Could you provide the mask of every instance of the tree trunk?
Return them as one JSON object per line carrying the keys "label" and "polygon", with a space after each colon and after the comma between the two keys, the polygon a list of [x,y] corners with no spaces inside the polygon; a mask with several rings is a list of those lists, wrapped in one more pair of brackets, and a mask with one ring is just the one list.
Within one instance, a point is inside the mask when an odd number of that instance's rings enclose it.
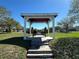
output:
{"label": "tree trunk", "polygon": [[69,31],[68,24],[66,24],[66,28],[64,29],[66,29],[66,33],[70,32]]}
{"label": "tree trunk", "polygon": [[11,32],[11,26],[9,24],[8,28],[8,32]]}

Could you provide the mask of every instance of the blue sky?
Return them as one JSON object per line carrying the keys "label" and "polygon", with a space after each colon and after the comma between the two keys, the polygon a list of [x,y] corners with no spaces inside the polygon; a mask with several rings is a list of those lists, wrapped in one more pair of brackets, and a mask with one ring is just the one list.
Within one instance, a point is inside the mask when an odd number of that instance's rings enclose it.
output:
{"label": "blue sky", "polygon": [[[20,16],[22,12],[29,13],[56,13],[54,12],[58,13],[58,17],[56,17],[55,21],[55,25],[57,25],[57,22],[61,21],[67,14],[70,6],[69,7],[70,3],[70,0],[0,0],[0,6],[2,6],[6,8],[7,8],[7,11],[8,9],[11,13],[11,17],[15,19],[17,21],[23,26],[23,21],[24,19]],[[42,25],[41,23],[35,24],[35,23],[31,25],[35,28],[36,28],[40,29],[48,26],[44,23]],[[29,23],[27,23],[27,27],[29,27]],[[51,28],[51,24],[50,22],[50,26]]]}

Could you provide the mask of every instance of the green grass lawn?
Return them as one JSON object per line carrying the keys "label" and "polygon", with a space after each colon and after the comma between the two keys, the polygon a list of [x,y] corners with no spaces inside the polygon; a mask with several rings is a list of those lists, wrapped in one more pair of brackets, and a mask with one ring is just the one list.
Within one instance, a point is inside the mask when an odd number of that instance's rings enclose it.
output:
{"label": "green grass lawn", "polygon": [[[16,38],[18,37],[22,37],[23,35],[23,33],[19,32],[14,32],[10,33],[6,33],[0,34],[0,59],[26,59],[27,46],[26,48],[25,43],[28,43],[22,39]],[[26,36],[28,36],[27,34]]]}
{"label": "green grass lawn", "polygon": [[[0,34],[0,40],[2,40],[13,37],[20,37],[24,35],[22,32],[12,32],[10,33],[6,33]],[[26,36],[28,36],[27,34]]]}
{"label": "green grass lawn", "polygon": [[[56,32],[55,37],[56,39],[63,38],[79,38],[79,32],[74,32],[64,33]],[[51,36],[52,38],[53,34],[51,33],[47,36]]]}

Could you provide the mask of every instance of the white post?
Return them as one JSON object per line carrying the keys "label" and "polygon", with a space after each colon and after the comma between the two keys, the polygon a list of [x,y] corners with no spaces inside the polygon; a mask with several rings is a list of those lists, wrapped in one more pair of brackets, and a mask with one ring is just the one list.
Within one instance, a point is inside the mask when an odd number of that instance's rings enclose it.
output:
{"label": "white post", "polygon": [[53,39],[55,39],[55,21],[53,16],[52,21],[52,27]]}
{"label": "white post", "polygon": [[24,18],[24,40],[26,40],[26,20]]}
{"label": "white post", "polygon": [[31,25],[32,23],[30,21],[30,36],[32,34],[31,31]]}
{"label": "white post", "polygon": [[49,33],[49,22],[47,22],[48,30],[48,35]]}

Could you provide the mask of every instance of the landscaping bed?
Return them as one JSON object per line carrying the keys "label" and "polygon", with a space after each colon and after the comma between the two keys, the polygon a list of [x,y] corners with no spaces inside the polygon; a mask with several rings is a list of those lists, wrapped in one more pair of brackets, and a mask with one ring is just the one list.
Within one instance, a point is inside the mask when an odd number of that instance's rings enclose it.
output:
{"label": "landscaping bed", "polygon": [[59,39],[56,43],[56,40],[55,42],[53,41],[51,45],[52,50],[53,52],[51,53],[55,54],[53,56],[54,59],[79,59],[79,38],[63,38]]}

